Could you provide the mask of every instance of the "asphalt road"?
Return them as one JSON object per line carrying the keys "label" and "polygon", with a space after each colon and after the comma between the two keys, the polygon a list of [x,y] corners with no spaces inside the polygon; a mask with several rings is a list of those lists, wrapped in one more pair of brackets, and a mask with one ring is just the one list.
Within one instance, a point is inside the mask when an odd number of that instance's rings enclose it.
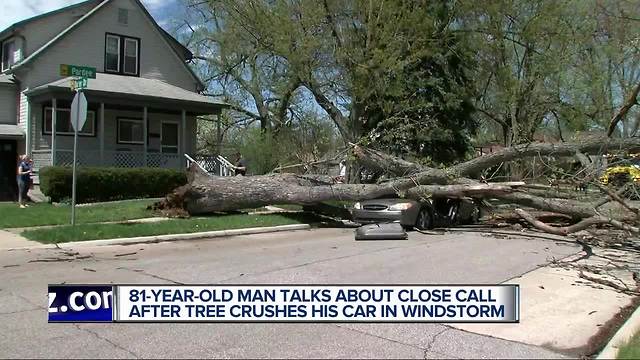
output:
{"label": "asphalt road", "polygon": [[161,357],[180,358],[206,357],[385,358],[558,358],[558,354],[542,348],[471,333],[440,324],[47,324],[46,289],[49,283],[301,283],[319,284],[355,283],[376,284],[411,283],[499,283],[525,273],[553,259],[576,253],[581,249],[573,245],[544,240],[513,237],[498,238],[479,233],[432,235],[412,233],[408,241],[354,242],[352,229],[317,229],[313,230],[167,243],[87,248],[73,252],[51,249],[0,251],[0,358],[23,358]]}

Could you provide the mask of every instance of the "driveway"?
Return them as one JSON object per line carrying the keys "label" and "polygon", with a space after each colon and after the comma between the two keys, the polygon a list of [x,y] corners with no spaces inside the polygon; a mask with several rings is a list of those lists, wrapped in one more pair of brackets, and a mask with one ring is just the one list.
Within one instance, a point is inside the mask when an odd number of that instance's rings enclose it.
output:
{"label": "driveway", "polygon": [[75,250],[43,249],[0,251],[0,357],[53,357],[57,358],[90,357],[160,357],[183,358],[204,357],[421,358],[464,357],[487,358],[556,358],[561,355],[545,348],[478,334],[440,324],[47,324],[46,319],[46,286],[50,283],[296,283],[323,284],[356,283],[371,284],[414,283],[499,283],[525,274],[552,260],[578,253],[582,248],[571,243],[516,237],[495,237],[480,233],[457,233],[442,235],[425,235],[413,232],[408,241],[354,241],[352,229],[315,229],[302,231],[221,238],[208,240],[87,248]]}

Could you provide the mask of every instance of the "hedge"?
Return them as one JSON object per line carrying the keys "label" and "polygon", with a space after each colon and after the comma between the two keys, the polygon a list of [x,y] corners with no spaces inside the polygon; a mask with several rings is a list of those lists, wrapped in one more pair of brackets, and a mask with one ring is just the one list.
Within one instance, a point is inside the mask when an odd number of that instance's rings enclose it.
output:
{"label": "hedge", "polygon": [[[162,197],[175,188],[187,183],[186,173],[179,170],[150,168],[104,168],[78,167],[77,184],[76,192],[77,202],[92,202],[151,197]],[[43,194],[50,197],[51,201],[58,202],[62,200],[71,199],[72,177],[72,167],[49,166],[41,169],[39,173],[40,183],[40,188]]]}

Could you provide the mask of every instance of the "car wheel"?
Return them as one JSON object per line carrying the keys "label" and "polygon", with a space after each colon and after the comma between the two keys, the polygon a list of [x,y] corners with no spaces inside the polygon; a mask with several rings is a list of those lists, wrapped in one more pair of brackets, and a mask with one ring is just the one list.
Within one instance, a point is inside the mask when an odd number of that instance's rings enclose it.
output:
{"label": "car wheel", "polygon": [[470,224],[476,224],[479,222],[480,216],[480,208],[476,204],[472,205],[474,206],[471,215],[470,220]]}
{"label": "car wheel", "polygon": [[432,217],[430,212],[428,209],[424,208],[425,209],[421,209],[419,213],[417,218],[415,227],[420,230],[426,230],[430,229],[433,225]]}

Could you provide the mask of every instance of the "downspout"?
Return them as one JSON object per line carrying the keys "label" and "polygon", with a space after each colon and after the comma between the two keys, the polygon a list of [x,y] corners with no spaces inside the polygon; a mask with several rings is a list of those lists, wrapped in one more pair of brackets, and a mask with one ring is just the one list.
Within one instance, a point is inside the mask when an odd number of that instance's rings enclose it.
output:
{"label": "downspout", "polygon": [[32,123],[31,118],[31,105],[28,96],[24,93],[29,89],[22,89],[23,82],[15,72],[11,71],[9,72],[18,83],[19,95],[19,102],[17,112],[19,117],[22,98],[23,93],[27,103],[26,115],[25,124],[25,152],[30,158],[32,155],[32,131],[31,127]]}

